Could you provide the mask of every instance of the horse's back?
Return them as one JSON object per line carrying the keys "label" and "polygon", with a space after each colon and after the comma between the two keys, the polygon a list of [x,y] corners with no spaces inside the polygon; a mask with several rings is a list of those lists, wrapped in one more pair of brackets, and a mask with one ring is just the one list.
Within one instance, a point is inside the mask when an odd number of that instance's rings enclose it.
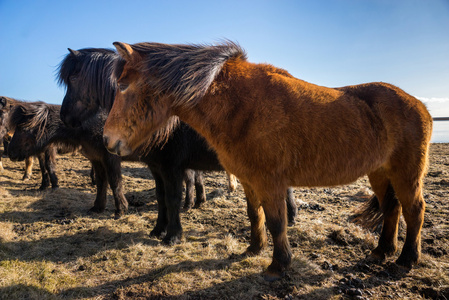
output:
{"label": "horse's back", "polygon": [[386,128],[389,140],[394,139],[394,143],[410,142],[414,141],[419,142],[429,141],[432,129],[432,118],[425,105],[419,100],[397,87],[390,84],[379,82],[370,83],[339,88],[337,90],[343,91],[348,96],[354,96],[366,103]]}

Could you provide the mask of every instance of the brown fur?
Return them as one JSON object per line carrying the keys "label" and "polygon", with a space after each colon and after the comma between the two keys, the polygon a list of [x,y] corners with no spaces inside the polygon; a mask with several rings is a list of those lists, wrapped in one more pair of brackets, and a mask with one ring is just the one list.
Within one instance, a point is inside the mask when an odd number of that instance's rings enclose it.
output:
{"label": "brown fur", "polygon": [[[350,183],[367,173],[381,207],[394,198],[386,196],[390,184],[399,202],[384,216],[384,224],[378,247],[373,250],[373,256],[381,258],[396,250],[397,225],[401,211],[407,224],[407,237],[398,264],[409,267],[418,261],[420,254],[420,237],[425,205],[422,195],[422,180],[426,170],[432,126],[432,119],[425,106],[418,100],[393,85],[378,82],[339,88],[329,88],[315,85],[293,77],[287,72],[270,65],[249,63],[241,56],[230,57],[224,64],[204,96],[196,100],[180,99],[177,93],[156,84],[161,76],[145,57],[153,55],[148,44],[129,45],[115,42],[117,50],[126,61],[117,84],[124,86],[118,93],[103,132],[108,139],[107,147],[125,152],[135,148],[163,124],[171,115],[177,115],[202,135],[216,151],[222,165],[239,178],[247,194],[248,212],[251,223],[251,243],[247,253],[257,253],[266,245],[265,222],[273,237],[273,261],[266,273],[268,279],[279,278],[291,262],[291,256],[286,231],[285,189],[289,186],[330,186]],[[127,135],[130,130],[140,134]],[[207,65],[207,56],[202,63]]]}
{"label": "brown fur", "polygon": [[[0,138],[2,141],[9,141],[12,136],[14,131],[9,127],[9,118],[11,110],[18,104],[22,103],[22,101],[12,98],[4,96],[0,96]],[[29,157],[25,159],[25,171],[22,180],[26,181],[30,179],[32,175],[32,171],[34,162],[33,157]],[[3,170],[2,158],[0,156],[0,170]],[[7,153],[7,146],[8,145],[4,144],[4,153]]]}

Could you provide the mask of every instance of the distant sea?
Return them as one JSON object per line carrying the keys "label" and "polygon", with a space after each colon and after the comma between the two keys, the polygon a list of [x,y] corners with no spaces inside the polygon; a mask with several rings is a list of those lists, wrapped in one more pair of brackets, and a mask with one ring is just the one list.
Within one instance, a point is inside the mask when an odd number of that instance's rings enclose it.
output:
{"label": "distant sea", "polygon": [[449,143],[449,121],[434,121],[433,126],[433,131],[431,143]]}

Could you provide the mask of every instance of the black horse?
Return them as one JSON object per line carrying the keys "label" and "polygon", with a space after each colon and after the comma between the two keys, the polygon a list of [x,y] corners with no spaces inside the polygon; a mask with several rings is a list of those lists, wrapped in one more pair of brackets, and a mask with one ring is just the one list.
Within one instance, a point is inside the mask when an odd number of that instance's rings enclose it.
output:
{"label": "black horse", "polygon": [[[166,243],[173,243],[178,241],[182,234],[182,229],[179,215],[182,197],[182,179],[186,169],[206,171],[223,171],[215,153],[201,136],[187,125],[183,123],[176,124],[176,120],[172,119],[170,123],[155,134],[154,138],[144,147],[142,160],[148,164],[155,179],[158,205],[158,218],[155,228],[151,231],[151,235],[160,237],[166,230],[167,234],[163,240]],[[61,120],[70,127],[78,127],[87,128],[86,123],[101,112],[107,114],[112,106],[116,91],[116,80],[114,74],[115,65],[121,59],[115,51],[107,49],[89,48],[88,49],[74,50],[69,49],[69,53],[60,64],[59,71],[59,83],[65,86],[67,90],[61,107]],[[297,210],[292,191],[290,188],[287,194],[287,201],[289,220],[293,223]],[[177,126],[172,135],[166,135],[170,126]]]}
{"label": "black horse", "polygon": [[[64,145],[50,145],[40,152],[37,152],[30,156],[25,157],[25,172],[22,180],[27,180],[31,178],[34,155],[38,158],[41,173],[42,177],[42,181],[39,190],[45,190],[51,185],[53,189],[59,188],[58,179],[56,172],[56,155],[58,151],[65,153],[74,151],[75,149],[71,147],[64,147]],[[17,104],[23,103],[25,102],[8,97],[0,96],[0,139],[4,146],[4,155],[8,155],[14,161],[14,155],[9,148],[9,142],[12,135],[12,131],[9,125],[9,118],[11,110]],[[3,169],[1,158],[0,159],[0,169]]]}
{"label": "black horse", "polygon": [[[60,118],[60,105],[53,105],[42,102],[23,102],[13,107],[9,120],[8,126],[14,130],[9,146],[9,153],[11,160],[22,160],[30,156],[45,152],[49,148],[53,149],[55,144],[70,147],[81,147],[81,153],[90,160],[95,174],[95,180],[97,187],[96,201],[90,211],[99,213],[104,211],[107,203],[107,192],[108,182],[111,187],[115,201],[115,215],[117,219],[125,213],[128,207],[128,203],[123,193],[121,171],[121,163],[122,159],[130,161],[139,161],[141,157],[137,155],[121,158],[108,152],[103,144],[101,134],[106,115],[100,113],[84,123],[88,128],[70,128],[63,124]],[[188,195],[193,196],[194,173],[190,169],[185,175]]]}

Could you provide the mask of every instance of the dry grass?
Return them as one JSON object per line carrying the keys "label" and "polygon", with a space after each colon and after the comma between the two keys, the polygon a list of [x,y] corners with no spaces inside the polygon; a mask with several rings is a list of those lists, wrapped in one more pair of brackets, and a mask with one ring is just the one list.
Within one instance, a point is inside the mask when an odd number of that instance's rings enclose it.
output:
{"label": "dry grass", "polygon": [[[157,212],[154,183],[148,170],[136,163],[124,163],[123,170],[127,199],[136,204],[123,219],[114,220],[112,195],[105,214],[91,216],[87,212],[94,200],[95,190],[89,183],[90,164],[81,156],[63,156],[58,159],[61,188],[55,191],[36,192],[41,177],[35,169],[32,181],[21,182],[23,164],[6,160],[0,190],[0,299],[142,299],[163,298],[186,299],[424,299],[449,299],[449,206],[447,202],[449,182],[449,144],[432,145],[431,164],[425,190],[427,209],[423,235],[423,258],[421,263],[407,274],[392,264],[393,258],[382,264],[372,264],[364,258],[376,244],[378,235],[364,230],[349,221],[354,209],[369,196],[370,192],[366,177],[349,186],[321,189],[294,189],[300,211],[296,224],[288,229],[294,258],[287,276],[278,282],[266,283],[260,275],[271,261],[272,246],[256,257],[240,258],[234,255],[244,252],[249,243],[249,224],[242,188],[230,194],[226,190],[226,176],[220,173],[206,173],[207,202],[201,208],[182,213],[184,239],[181,244],[170,247],[147,235],[155,223]],[[400,247],[403,241],[404,229],[402,224],[400,232]]]}

